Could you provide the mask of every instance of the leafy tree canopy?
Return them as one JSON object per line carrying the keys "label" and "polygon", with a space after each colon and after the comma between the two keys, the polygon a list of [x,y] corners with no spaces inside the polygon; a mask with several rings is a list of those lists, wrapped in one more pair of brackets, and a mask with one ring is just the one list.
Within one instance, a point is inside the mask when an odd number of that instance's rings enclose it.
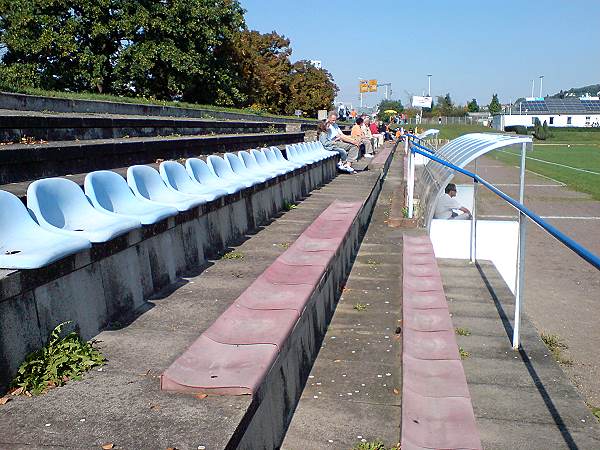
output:
{"label": "leafy tree canopy", "polygon": [[31,86],[44,89],[102,93],[231,106],[252,107],[279,114],[301,108],[312,115],[318,109],[329,109],[338,90],[330,74],[303,61],[292,64],[290,40],[274,32],[264,34],[246,29],[244,11],[237,0],[0,0],[0,49],[5,49],[0,66],[0,82],[2,88]]}
{"label": "leafy tree canopy", "polygon": [[474,97],[472,100],[467,103],[467,108],[468,112],[479,112],[480,109],[476,99]]}
{"label": "leafy tree canopy", "polygon": [[285,112],[291,115],[296,109],[301,110],[310,115],[315,116],[318,110],[323,109],[327,110],[331,109],[335,96],[338,91],[338,87],[333,83],[333,78],[329,72],[323,69],[319,69],[312,65],[309,61],[301,60],[294,64],[288,78],[288,84],[290,93],[288,103]]}
{"label": "leafy tree canopy", "polygon": [[377,114],[379,119],[385,122],[389,121],[389,118],[396,114],[390,113],[385,113],[386,110],[391,110],[395,111],[399,114],[404,111],[404,106],[400,100],[388,100],[382,99],[377,108],[378,112]]}
{"label": "leafy tree canopy", "polygon": [[497,94],[493,94],[492,100],[488,106],[489,112],[492,114],[496,114],[500,112],[502,108],[500,102],[499,102]]}

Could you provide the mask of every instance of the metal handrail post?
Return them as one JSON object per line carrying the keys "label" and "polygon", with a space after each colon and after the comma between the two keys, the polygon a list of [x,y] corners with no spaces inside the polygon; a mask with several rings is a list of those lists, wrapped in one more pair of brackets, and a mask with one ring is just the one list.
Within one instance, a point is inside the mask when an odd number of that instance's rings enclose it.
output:
{"label": "metal handrail post", "polygon": [[[526,232],[526,227],[527,219],[524,213],[520,209],[519,214],[519,231],[516,275],[515,298],[515,312],[512,344],[514,350],[518,350],[520,345],[520,339],[521,319],[523,307],[524,289],[525,254]],[[521,152],[520,180],[519,197],[519,202],[524,206],[525,175],[526,153],[527,144],[523,142]]]}
{"label": "metal handrail post", "polygon": [[[408,176],[407,185],[408,203],[408,212],[407,216],[411,219],[413,218],[414,210],[414,158],[415,156],[413,151],[409,147],[408,156]],[[408,135],[406,138],[407,142],[409,138]]]}

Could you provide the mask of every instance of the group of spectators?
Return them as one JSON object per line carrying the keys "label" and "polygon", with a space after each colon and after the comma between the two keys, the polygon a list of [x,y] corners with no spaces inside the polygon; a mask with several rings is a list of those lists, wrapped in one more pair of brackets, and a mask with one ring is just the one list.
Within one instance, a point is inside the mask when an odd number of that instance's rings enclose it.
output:
{"label": "group of spectators", "polygon": [[351,165],[359,159],[362,153],[365,158],[373,158],[376,149],[384,143],[386,129],[383,127],[384,134],[380,132],[382,124],[371,120],[371,116],[363,115],[357,118],[349,136],[343,133],[337,123],[338,115],[336,111],[330,111],[326,120],[319,122],[318,127],[318,138],[326,150],[337,152],[340,156],[338,167],[342,172],[353,173],[355,172]]}

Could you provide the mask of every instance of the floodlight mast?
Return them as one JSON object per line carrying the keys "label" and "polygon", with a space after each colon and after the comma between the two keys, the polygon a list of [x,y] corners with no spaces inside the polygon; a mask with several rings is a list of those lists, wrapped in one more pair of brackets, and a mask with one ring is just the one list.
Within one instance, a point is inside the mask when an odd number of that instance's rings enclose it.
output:
{"label": "floodlight mast", "polygon": [[535,80],[534,79],[530,80],[532,81],[531,96],[532,99],[534,96],[534,84]]}
{"label": "floodlight mast", "polygon": [[544,75],[541,75],[539,76],[540,80],[540,92],[539,97],[542,98],[543,98],[543,90],[542,92],[543,81]]}
{"label": "floodlight mast", "polygon": [[428,74],[427,77],[428,75],[428,97],[431,97],[431,80],[432,74]]}

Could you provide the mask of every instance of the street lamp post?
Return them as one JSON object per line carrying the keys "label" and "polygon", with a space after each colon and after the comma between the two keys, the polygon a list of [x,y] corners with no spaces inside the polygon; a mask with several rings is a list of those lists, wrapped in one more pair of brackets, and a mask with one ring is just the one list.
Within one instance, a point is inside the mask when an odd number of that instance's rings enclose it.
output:
{"label": "street lamp post", "polygon": [[431,97],[431,79],[432,75],[430,74],[426,75],[428,76],[428,97]]}
{"label": "street lamp post", "polygon": [[541,75],[539,76],[540,80],[540,92],[539,90],[540,94],[539,97],[542,98],[543,96],[543,89],[542,91],[543,81],[544,75]]}
{"label": "street lamp post", "polygon": [[534,96],[534,79],[530,80],[532,81],[531,96],[532,99]]}

